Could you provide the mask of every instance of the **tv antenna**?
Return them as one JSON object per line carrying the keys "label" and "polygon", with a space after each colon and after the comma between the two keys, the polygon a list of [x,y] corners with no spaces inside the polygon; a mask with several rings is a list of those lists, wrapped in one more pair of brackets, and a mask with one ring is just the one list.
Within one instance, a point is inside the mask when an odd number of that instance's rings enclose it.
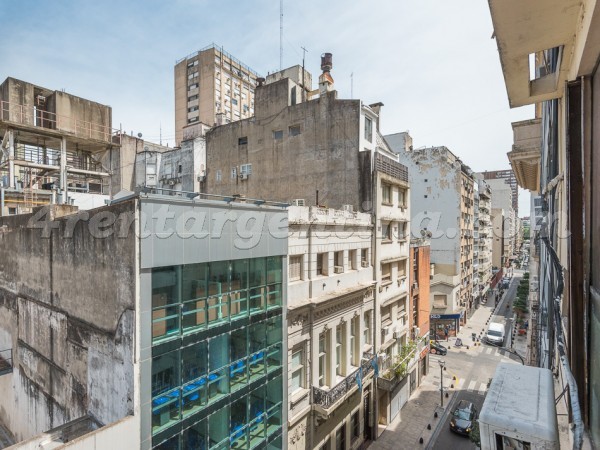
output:
{"label": "tv antenna", "polygon": [[280,70],[283,70],[283,0],[280,0]]}

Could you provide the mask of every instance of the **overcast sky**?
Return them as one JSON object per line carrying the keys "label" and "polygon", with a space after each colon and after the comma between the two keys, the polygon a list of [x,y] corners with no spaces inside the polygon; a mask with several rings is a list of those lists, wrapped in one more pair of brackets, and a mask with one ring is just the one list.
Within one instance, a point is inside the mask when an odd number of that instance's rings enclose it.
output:
{"label": "overcast sky", "polygon": [[[533,107],[509,109],[487,1],[477,0],[372,0],[368,2],[350,2],[341,0],[292,2],[284,0],[284,67],[302,63],[302,47],[307,48],[306,65],[316,81],[319,74],[320,53],[333,52],[333,75],[340,98],[351,98],[351,73],[353,77],[353,96],[367,103],[384,102],[380,127],[385,134],[409,130],[416,146],[445,145],[476,171],[505,169],[510,167],[506,154],[512,146],[511,121],[533,118]],[[144,139],[158,142],[161,126],[163,142],[174,143],[173,67],[176,60],[214,42],[263,75],[279,69],[279,0],[170,0],[120,1],[63,0],[59,1],[7,0],[2,3],[2,38],[0,42],[0,78],[11,76],[52,89],[64,89],[70,93],[112,106],[114,127],[143,134]],[[520,216],[529,216],[529,196],[520,191]]]}

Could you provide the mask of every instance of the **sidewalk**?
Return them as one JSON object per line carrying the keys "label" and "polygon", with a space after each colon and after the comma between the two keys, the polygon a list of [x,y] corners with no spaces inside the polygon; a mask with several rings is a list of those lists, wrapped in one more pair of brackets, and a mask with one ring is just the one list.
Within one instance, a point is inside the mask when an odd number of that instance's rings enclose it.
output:
{"label": "sidewalk", "polygon": [[[395,450],[412,450],[416,448],[425,448],[436,431],[439,424],[443,423],[445,409],[452,401],[455,394],[452,389],[448,389],[449,398],[444,398],[444,410],[440,406],[440,373],[437,367],[430,367],[429,372],[401,410],[399,414],[378,439],[370,445],[370,449]],[[486,322],[494,308],[487,305],[481,305],[473,314],[466,326],[462,327],[458,334],[464,345],[472,345],[471,333],[475,332],[479,333],[482,329],[486,329]],[[444,390],[453,383],[451,376],[444,372]],[[451,338],[447,345],[443,342],[441,343],[449,348],[449,352],[455,351],[453,345],[455,338]],[[434,412],[438,412],[438,418],[434,417]],[[423,437],[423,445],[418,441]],[[426,429],[429,423],[431,430]]]}

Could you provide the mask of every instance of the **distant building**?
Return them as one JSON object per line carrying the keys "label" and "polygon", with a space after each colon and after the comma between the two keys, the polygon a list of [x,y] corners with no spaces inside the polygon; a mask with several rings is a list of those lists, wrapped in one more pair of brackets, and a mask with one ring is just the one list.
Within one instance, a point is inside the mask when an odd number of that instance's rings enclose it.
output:
{"label": "distant building", "polygon": [[505,170],[489,171],[481,172],[485,180],[503,180],[506,184],[510,186],[511,192],[511,205],[514,212],[518,218],[518,188],[517,179],[512,169]]}
{"label": "distant building", "polygon": [[180,144],[184,138],[185,130],[189,127],[194,127],[200,123],[204,124],[210,127],[254,116],[254,92],[259,76],[255,71],[215,44],[208,46],[179,60],[174,68],[175,110],[175,122],[176,144]]}
{"label": "distant building", "polygon": [[[1,217],[0,264],[0,419],[19,441],[27,440],[26,449],[52,442],[53,448],[78,437],[81,448],[104,448],[109,441],[119,448],[181,448],[241,448],[253,445],[271,449],[284,448],[287,417],[287,345],[285,325],[287,273],[287,210],[271,204],[241,204],[215,197],[211,200],[189,199],[181,195],[160,196],[140,194],[79,215],[72,205],[51,205],[47,218],[48,228],[26,226],[32,215]],[[251,235],[244,232],[248,223],[258,224]]]}
{"label": "distant building", "polygon": [[1,194],[0,215],[11,215],[31,212],[34,207],[52,203],[72,204],[87,209],[102,206],[107,199],[122,188],[118,181],[120,176],[120,166],[114,163],[120,159],[121,131],[112,129],[112,111],[111,107],[64,92],[53,90],[24,81],[9,77],[0,86],[0,134],[3,138],[0,150],[0,186]]}
{"label": "distant building", "polygon": [[479,283],[479,292],[481,300],[485,299],[489,289],[492,277],[492,250],[493,234],[491,218],[491,198],[492,194],[491,189],[485,180],[476,176],[478,188],[478,203],[475,209],[476,213],[475,222],[477,226],[477,231],[475,238],[477,248],[478,256],[474,258],[474,267],[477,259],[477,264],[476,271],[478,275]]}
{"label": "distant building", "polygon": [[411,209],[411,220],[414,237],[431,236],[431,262],[434,266],[434,273],[431,281],[430,294],[432,313],[431,326],[439,338],[455,334],[466,321],[466,311],[473,307],[473,292],[472,281],[473,277],[474,195],[474,181],[472,171],[445,147],[412,149],[405,132],[386,136],[385,139],[397,154],[400,162],[408,167],[411,190],[411,204],[416,206]]}

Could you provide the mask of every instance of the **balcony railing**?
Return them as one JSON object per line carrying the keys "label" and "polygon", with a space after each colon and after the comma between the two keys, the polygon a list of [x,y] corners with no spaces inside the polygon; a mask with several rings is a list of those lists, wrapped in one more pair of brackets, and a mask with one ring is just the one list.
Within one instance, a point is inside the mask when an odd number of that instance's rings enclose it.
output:
{"label": "balcony railing", "polygon": [[427,345],[427,337],[424,337],[415,342],[412,342],[403,347],[405,349],[404,353],[393,359],[388,359],[381,364],[380,371],[380,378],[389,381],[396,381],[395,385],[407,375],[412,365],[411,363],[416,362],[421,352]]}
{"label": "balcony railing", "polygon": [[567,354],[564,325],[561,315],[561,309],[564,287],[564,281],[563,268],[557,255],[548,237],[540,237],[541,245],[540,284],[541,310],[540,318],[547,317],[547,324],[542,323],[540,328],[544,337],[537,340],[537,344],[546,347],[538,348],[538,355],[543,359],[539,361],[539,365],[554,370],[555,346],[558,352],[558,357],[562,371],[563,388],[568,389],[569,399],[569,416],[571,420],[571,427],[573,434],[573,449],[578,450],[582,448],[584,428],[578,394],[577,384],[572,374]]}
{"label": "balcony railing", "polygon": [[373,361],[375,360],[375,356],[371,354],[365,353],[360,367],[354,371],[343,380],[330,390],[324,390],[314,386],[312,387],[313,393],[313,403],[321,406],[326,409],[328,409],[341,399],[355,386],[357,386],[357,380],[359,377],[362,381],[373,369]]}

